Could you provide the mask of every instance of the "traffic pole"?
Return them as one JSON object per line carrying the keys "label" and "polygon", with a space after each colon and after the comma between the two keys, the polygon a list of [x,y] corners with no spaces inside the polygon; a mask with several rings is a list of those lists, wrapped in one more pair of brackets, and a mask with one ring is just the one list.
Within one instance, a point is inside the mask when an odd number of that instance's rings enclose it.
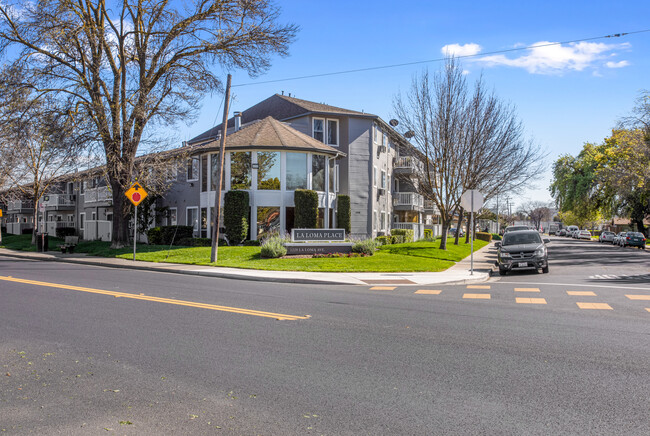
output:
{"label": "traffic pole", "polygon": [[134,221],[134,231],[133,260],[134,262],[136,259],[136,248],[137,228],[137,213],[138,207],[136,204],[135,208]]}
{"label": "traffic pole", "polygon": [[473,218],[474,210],[474,192],[472,189],[471,194],[471,198],[470,219],[471,231],[470,242],[471,252],[470,259],[471,257],[470,268],[470,275],[473,275],[473,250],[474,228],[474,216]]}

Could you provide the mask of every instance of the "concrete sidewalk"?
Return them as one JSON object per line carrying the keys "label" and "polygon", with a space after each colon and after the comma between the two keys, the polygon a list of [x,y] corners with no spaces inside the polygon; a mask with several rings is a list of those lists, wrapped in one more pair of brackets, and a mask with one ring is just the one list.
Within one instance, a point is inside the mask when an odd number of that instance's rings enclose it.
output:
{"label": "concrete sidewalk", "polygon": [[423,285],[479,283],[489,279],[496,256],[494,242],[474,253],[474,272],[470,275],[470,257],[466,258],[447,270],[439,272],[381,273],[358,272],[348,273],[281,271],[271,271],[218,267],[136,261],[114,258],[91,257],[81,253],[63,254],[56,252],[37,253],[0,249],[0,256],[43,261],[54,261],[114,268],[122,268],[173,273],[246,280],[287,283],[321,284],[364,285]]}

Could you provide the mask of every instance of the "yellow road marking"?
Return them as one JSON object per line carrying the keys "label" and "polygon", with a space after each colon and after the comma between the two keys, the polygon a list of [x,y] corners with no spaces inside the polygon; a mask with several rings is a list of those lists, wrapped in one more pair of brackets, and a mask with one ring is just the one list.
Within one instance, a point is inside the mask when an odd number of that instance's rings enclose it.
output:
{"label": "yellow road marking", "polygon": [[391,291],[389,290],[393,290],[397,287],[383,286],[374,286],[376,287],[371,287],[370,290],[386,290]]}
{"label": "yellow road marking", "polygon": [[594,303],[578,302],[576,303],[580,309],[589,309],[608,310],[613,310],[612,308],[609,304],[603,303]]}
{"label": "yellow road marking", "polygon": [[491,294],[477,294],[465,293],[463,296],[464,299],[491,299]]}
{"label": "yellow road marking", "polygon": [[627,298],[633,300],[639,300],[650,301],[650,295],[626,295]]}
{"label": "yellow road marking", "polygon": [[492,287],[489,285],[467,285],[467,289],[489,289]]}
{"label": "yellow road marking", "polygon": [[443,291],[439,290],[431,290],[421,289],[423,290],[418,290],[414,293],[417,294],[423,294],[438,295]]}
{"label": "yellow road marking", "polygon": [[540,289],[538,288],[515,288],[514,291],[517,292],[540,292]]}
{"label": "yellow road marking", "polygon": [[278,320],[297,320],[310,318],[310,316],[299,316],[275,313],[232,307],[208,304],[164,298],[111,291],[89,288],[67,285],[14,278],[0,276],[0,280],[46,287],[65,289],[98,294],[113,296],[117,298],[126,298],[170,304],[193,307],[256,316],[274,318]]}
{"label": "yellow road marking", "polygon": [[518,298],[520,297],[516,298],[516,303],[525,304],[547,304],[545,298]]}
{"label": "yellow road marking", "polygon": [[590,291],[567,291],[567,294],[571,296],[596,296],[596,294],[594,292]]}

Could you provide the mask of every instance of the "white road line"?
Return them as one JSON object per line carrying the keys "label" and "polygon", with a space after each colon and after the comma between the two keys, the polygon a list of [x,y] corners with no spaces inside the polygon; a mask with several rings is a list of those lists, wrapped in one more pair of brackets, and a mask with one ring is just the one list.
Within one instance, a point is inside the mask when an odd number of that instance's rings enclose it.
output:
{"label": "white road line", "polygon": [[638,287],[626,286],[606,285],[584,284],[562,283],[542,283],[522,282],[518,282],[502,281],[501,284],[531,285],[542,286],[561,286],[584,287],[590,287],[618,289],[630,289],[643,290],[650,291],[650,287]]}

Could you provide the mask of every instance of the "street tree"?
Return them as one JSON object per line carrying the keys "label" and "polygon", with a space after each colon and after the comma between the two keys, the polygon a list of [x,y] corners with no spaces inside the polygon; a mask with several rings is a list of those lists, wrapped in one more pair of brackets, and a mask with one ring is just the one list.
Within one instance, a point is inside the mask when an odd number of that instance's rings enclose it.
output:
{"label": "street tree", "polygon": [[23,70],[22,85],[60,99],[73,98],[77,112],[91,119],[104,154],[107,173],[113,198],[114,213],[112,247],[120,247],[128,242],[124,191],[133,181],[134,160],[143,139],[147,137],[152,126],[169,127],[180,121],[188,121],[195,117],[205,94],[222,90],[222,83],[217,75],[221,69],[243,69],[253,76],[266,71],[273,55],[285,55],[298,30],[296,25],[278,25],[279,11],[269,0],[197,0],[182,2],[131,0],[114,1],[70,0],[39,0],[32,2],[11,0],[0,3],[0,49],[12,65]]}
{"label": "street tree", "polygon": [[528,218],[536,229],[540,229],[542,221],[550,221],[552,213],[550,206],[547,202],[541,201],[529,201],[521,205],[521,210],[526,214]]}
{"label": "street tree", "polygon": [[394,110],[405,130],[413,133],[414,156],[422,162],[417,175],[419,192],[426,198],[432,200],[440,212],[443,236],[440,248],[446,248],[446,235],[454,216],[458,215],[458,229],[465,213],[459,206],[460,195],[467,190],[476,189],[482,192],[487,200],[501,192],[515,192],[522,188],[526,182],[540,173],[543,154],[538,146],[525,139],[523,126],[517,117],[513,107],[503,102],[492,92],[488,92],[482,78],[478,79],[472,88],[468,85],[461,65],[454,58],[446,59],[443,69],[431,78],[427,70],[414,79],[406,96],[399,94],[394,100]]}
{"label": "street tree", "polygon": [[[62,176],[74,171],[77,167],[80,153],[87,145],[89,138],[84,120],[74,116],[72,112],[56,105],[61,102],[44,97],[35,96],[26,89],[8,89],[1,84],[6,82],[0,80],[0,171],[3,175],[5,192],[15,197],[33,200],[33,222],[37,223],[37,203],[53,184]],[[36,226],[34,228],[32,243],[35,243]]]}

